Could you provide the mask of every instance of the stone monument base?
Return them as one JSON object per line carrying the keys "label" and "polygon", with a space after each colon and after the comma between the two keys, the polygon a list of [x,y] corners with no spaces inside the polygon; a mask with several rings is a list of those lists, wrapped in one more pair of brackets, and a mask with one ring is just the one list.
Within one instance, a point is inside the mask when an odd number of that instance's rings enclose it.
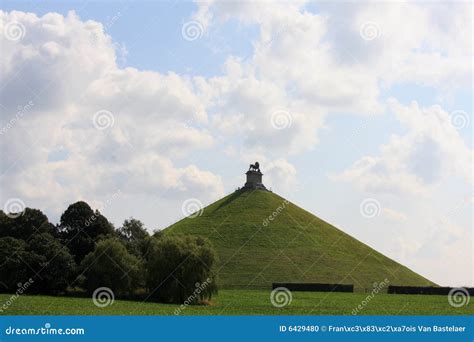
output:
{"label": "stone monument base", "polygon": [[256,189],[267,190],[265,186],[262,182],[262,178],[263,174],[259,171],[250,171],[250,170],[246,172],[247,178],[247,180],[244,186],[245,189]]}

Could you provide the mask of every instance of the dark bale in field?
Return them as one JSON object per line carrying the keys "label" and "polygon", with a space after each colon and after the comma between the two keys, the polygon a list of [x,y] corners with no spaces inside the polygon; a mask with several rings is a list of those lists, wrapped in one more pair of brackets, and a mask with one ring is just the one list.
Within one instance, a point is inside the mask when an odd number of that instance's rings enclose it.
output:
{"label": "dark bale in field", "polygon": [[354,288],[353,284],[329,284],[307,283],[272,283],[272,289],[275,289],[279,287],[284,287],[291,291],[296,291],[317,292],[353,292]]}
{"label": "dark bale in field", "polygon": [[[411,294],[434,295],[448,295],[453,288],[451,287],[425,287],[403,286],[392,286],[392,285],[388,287],[388,294]],[[468,292],[470,296],[474,296],[474,288],[469,288],[465,287],[466,291]]]}

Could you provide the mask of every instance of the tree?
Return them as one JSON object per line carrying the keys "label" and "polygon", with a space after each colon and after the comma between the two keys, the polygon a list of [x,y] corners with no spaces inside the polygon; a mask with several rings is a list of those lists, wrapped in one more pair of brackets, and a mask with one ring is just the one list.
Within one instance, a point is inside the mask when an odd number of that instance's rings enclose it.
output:
{"label": "tree", "polygon": [[32,275],[32,271],[28,264],[32,262],[29,254],[26,249],[27,245],[24,241],[10,237],[2,237],[0,240],[0,290],[3,292],[13,292],[17,291],[19,284],[27,281]]}
{"label": "tree", "polygon": [[0,210],[0,237],[8,236],[27,241],[33,234],[49,233],[54,234],[54,226],[49,221],[46,215],[43,214],[40,210],[36,209],[26,208],[22,214],[16,217],[12,217]]}
{"label": "tree", "polygon": [[76,265],[73,258],[66,247],[65,247],[49,233],[35,234],[28,244],[28,251],[30,254],[31,265],[38,275],[35,279],[34,285],[32,291],[43,294],[57,294],[64,291],[73,279]]}
{"label": "tree", "polygon": [[24,241],[10,237],[6,237],[0,238],[0,278],[3,289],[9,292],[15,292],[20,286],[31,278],[34,280],[29,291],[36,293],[47,294],[57,294],[65,290],[68,284],[74,275],[74,271],[75,265],[72,257],[64,246],[51,235],[47,233],[41,234],[34,234],[28,244]]}
{"label": "tree", "polygon": [[143,222],[133,218],[124,221],[123,225],[117,230],[119,238],[123,241],[129,252],[141,259],[145,257],[148,249],[149,243],[149,239],[150,235],[145,228]]}
{"label": "tree", "polygon": [[141,263],[137,258],[129,253],[122,243],[117,238],[110,238],[97,243],[95,250],[87,255],[81,263],[81,268],[86,278],[86,286],[89,293],[93,293],[93,291],[100,287],[108,287],[117,295],[131,294],[140,285]]}
{"label": "tree", "polygon": [[58,229],[60,237],[70,250],[75,259],[76,263],[80,263],[86,255],[94,250],[95,243],[101,239],[114,234],[114,229],[112,224],[97,210],[94,212],[87,203],[80,201],[69,206],[66,211],[62,214]]}
{"label": "tree", "polygon": [[143,223],[139,220],[135,219],[131,217],[130,219],[124,221],[123,225],[118,230],[119,237],[125,241],[134,241],[141,240],[149,236],[149,235],[145,228]]}
{"label": "tree", "polygon": [[210,299],[217,290],[216,279],[213,272],[213,268],[217,258],[214,250],[208,241],[200,237],[186,236],[164,236],[158,239],[154,238],[146,265],[147,285],[151,298],[160,302],[179,303],[189,302],[190,303],[196,303],[205,299]]}

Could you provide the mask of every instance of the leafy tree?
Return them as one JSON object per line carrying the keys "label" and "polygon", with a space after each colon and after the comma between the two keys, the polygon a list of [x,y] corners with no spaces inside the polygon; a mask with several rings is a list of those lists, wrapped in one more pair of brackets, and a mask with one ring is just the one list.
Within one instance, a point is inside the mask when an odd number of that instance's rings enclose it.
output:
{"label": "leafy tree", "polygon": [[73,278],[76,266],[73,258],[66,247],[65,247],[49,233],[35,234],[28,244],[28,251],[30,254],[31,265],[38,275],[35,280],[32,290],[38,293],[45,294],[57,294],[64,291]]}
{"label": "leafy tree", "polygon": [[27,245],[24,241],[10,237],[2,237],[0,240],[0,291],[5,292],[16,292],[19,286],[18,284],[26,282],[32,275],[32,270],[30,269],[28,264],[32,262],[30,255],[27,251]]}
{"label": "leafy tree", "polygon": [[118,230],[118,234],[119,238],[123,241],[129,252],[141,259],[143,259],[147,253],[150,237],[142,222],[133,218],[124,221],[123,225]]}
{"label": "leafy tree", "polygon": [[69,206],[66,211],[62,214],[58,229],[60,237],[69,248],[75,259],[78,265],[86,255],[94,250],[95,243],[101,239],[114,234],[114,229],[112,224],[97,210],[94,212],[87,203],[80,201]]}
{"label": "leafy tree", "polygon": [[186,236],[164,236],[158,239],[154,238],[146,265],[147,285],[151,298],[158,301],[173,303],[182,303],[186,302],[195,303],[205,299],[210,299],[217,290],[216,279],[213,273],[213,268],[217,258],[214,250],[208,241],[200,237]]}
{"label": "leafy tree", "polygon": [[10,217],[2,211],[0,211],[0,237],[8,236],[27,241],[33,234],[49,233],[54,234],[54,226],[49,221],[46,215],[43,214],[40,210],[36,209],[26,208],[22,214],[17,217]]}
{"label": "leafy tree", "polygon": [[109,287],[116,295],[131,294],[139,285],[141,272],[141,263],[136,257],[130,254],[124,246],[118,239],[110,238],[97,243],[95,250],[87,255],[81,263],[81,268],[86,278],[86,284],[88,292],[91,293],[99,287]]}
{"label": "leafy tree", "polygon": [[32,286],[29,291],[44,294],[56,294],[65,290],[74,273],[75,264],[73,259],[68,250],[63,245],[50,234],[44,233],[42,234],[34,234],[28,244],[24,241],[10,237],[6,237],[0,238],[0,279],[3,290],[10,292],[15,292],[21,284],[32,278],[33,282]]}
{"label": "leafy tree", "polygon": [[118,229],[119,237],[125,241],[132,241],[141,240],[149,236],[149,235],[145,228],[143,223],[139,220],[132,218],[125,220],[121,228]]}

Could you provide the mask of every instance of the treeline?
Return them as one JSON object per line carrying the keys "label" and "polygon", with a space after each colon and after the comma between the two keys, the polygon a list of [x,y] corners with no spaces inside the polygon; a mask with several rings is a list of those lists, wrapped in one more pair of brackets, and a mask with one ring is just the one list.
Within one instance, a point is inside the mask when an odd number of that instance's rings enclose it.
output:
{"label": "treeline", "polygon": [[86,292],[91,295],[98,287],[109,287],[117,297],[140,298],[163,302],[176,303],[190,302],[194,303],[210,299],[217,290],[216,278],[213,272],[217,256],[209,241],[199,237],[189,236],[166,236],[160,232],[150,235],[140,221],[132,218],[125,220],[122,226],[117,229],[97,210],[93,211],[87,203],[81,201],[70,205],[61,216],[59,224],[53,225],[41,211],[36,209],[26,208],[21,215],[6,213],[0,210],[0,291],[12,293],[31,279],[27,293],[36,294],[59,295],[74,292]]}

